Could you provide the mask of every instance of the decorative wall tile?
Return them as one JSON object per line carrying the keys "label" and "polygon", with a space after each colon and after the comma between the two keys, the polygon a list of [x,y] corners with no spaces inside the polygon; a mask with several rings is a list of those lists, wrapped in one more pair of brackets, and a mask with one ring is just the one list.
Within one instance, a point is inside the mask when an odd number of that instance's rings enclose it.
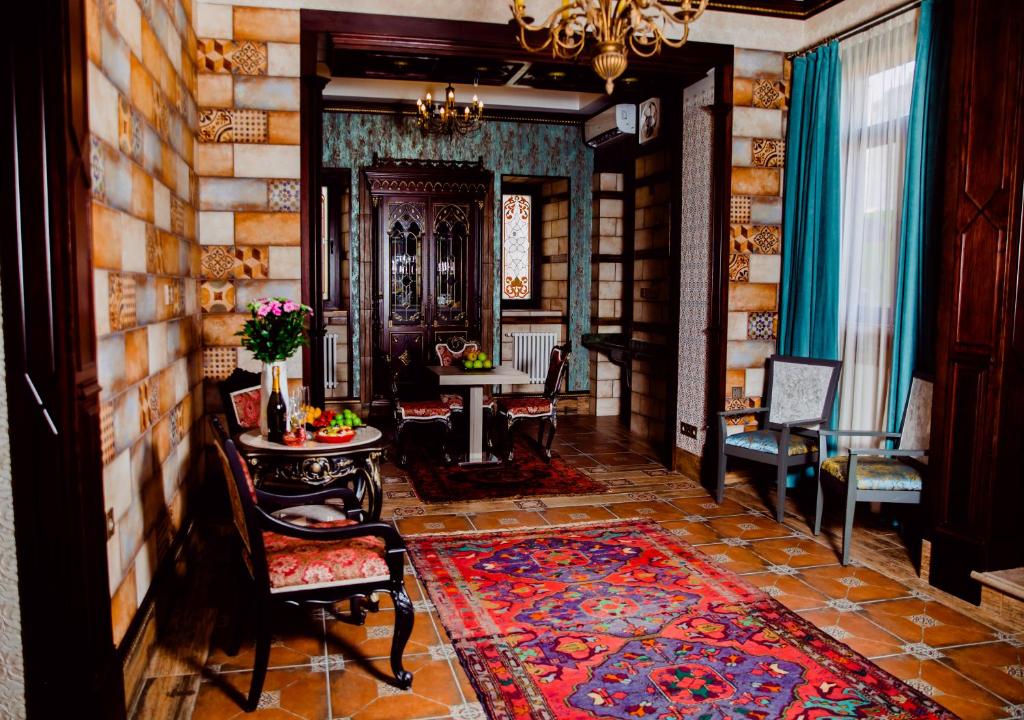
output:
{"label": "decorative wall tile", "polygon": [[202,72],[227,73],[246,75],[266,75],[268,67],[268,51],[265,43],[246,40],[236,41],[204,38],[197,40],[197,66]]}
{"label": "decorative wall tile", "polygon": [[783,167],[784,163],[784,151],[785,143],[782,139],[760,138],[754,138],[751,142],[752,165],[766,167]]}
{"label": "decorative wall tile", "polygon": [[269,206],[272,211],[295,212],[300,212],[300,182],[297,180],[272,180],[269,184]]}
{"label": "decorative wall tile", "polygon": [[234,277],[250,279],[264,279],[269,277],[269,249],[265,247],[253,246],[232,248],[236,263],[232,271]]}
{"label": "decorative wall tile", "polygon": [[[758,137],[782,138],[782,114],[781,110],[755,107],[735,107],[733,111],[733,130],[734,136],[751,138]],[[744,164],[734,159],[733,165],[739,165]]]}
{"label": "decorative wall tile", "polygon": [[732,167],[732,194],[737,195],[768,196],[779,196],[781,187],[780,171],[775,168],[756,168]]}
{"label": "decorative wall tile", "polygon": [[203,371],[205,379],[214,380],[224,380],[233,372],[237,365],[237,352],[235,348],[227,347],[211,347],[203,349]]}
{"label": "decorative wall tile", "polygon": [[775,254],[780,253],[781,235],[781,228],[777,226],[769,226],[733,224],[730,229],[730,250],[734,253],[746,253]]}
{"label": "decorative wall tile", "polygon": [[783,82],[775,80],[765,79],[754,80],[752,91],[752,103],[754,107],[761,108],[783,108],[786,104],[786,88]]}
{"label": "decorative wall tile", "polygon": [[151,410],[150,381],[147,379],[140,383],[137,390],[139,397],[138,401],[139,411],[139,432],[145,432],[149,427],[152,421]]}
{"label": "decorative wall tile", "polygon": [[268,127],[267,112],[260,110],[240,110],[208,108],[200,111],[199,118],[199,138],[201,142],[240,143],[266,143],[268,139]]}
{"label": "decorative wall tile", "polygon": [[201,251],[201,272],[204,277],[212,279],[220,279],[234,276],[233,270],[238,262],[232,248],[221,246],[204,246]]}
{"label": "decorative wall tile", "polygon": [[774,225],[779,225],[782,221],[782,197],[761,197],[753,199],[750,205],[750,210],[749,219],[744,222],[761,225],[763,224]]}
{"label": "decorative wall tile", "polygon": [[729,305],[730,310],[758,312],[775,310],[778,286],[774,284],[742,282],[729,282]]}
{"label": "decorative wall tile", "polygon": [[237,76],[234,83],[234,99],[235,107],[262,110],[283,110],[298,111],[300,106],[299,95],[299,80],[291,78],[281,78]]}
{"label": "decorative wall tile", "polygon": [[132,138],[131,107],[125,96],[118,94],[118,146],[123,153],[130,154],[132,147]]}
{"label": "decorative wall tile", "polygon": [[235,217],[235,245],[292,245],[297,246],[301,244],[301,236],[300,217],[299,213],[268,212],[236,212]]}
{"label": "decorative wall tile", "polygon": [[115,449],[113,423],[113,402],[105,402],[100,404],[100,429],[102,462],[105,465],[109,464],[114,458],[116,453]]}
{"label": "decorative wall tile", "polygon": [[729,264],[729,280],[735,281],[745,282],[749,280],[749,276],[750,258],[748,254],[742,253],[731,253]]}
{"label": "decorative wall tile", "polygon": [[738,196],[734,195],[731,197],[730,212],[730,222],[734,224],[742,224],[750,222],[751,212],[751,198],[747,196]]}
{"label": "decorative wall tile", "polygon": [[200,304],[204,312],[230,312],[234,310],[235,300],[235,287],[229,280],[214,280],[202,283],[200,294]]}
{"label": "decorative wall tile", "polygon": [[234,11],[233,26],[233,38],[238,39],[249,39],[298,43],[300,38],[299,11],[289,10],[249,7],[235,7]]}
{"label": "decorative wall tile", "polygon": [[185,205],[177,196],[172,195],[170,199],[170,219],[171,231],[177,235],[185,235]]}
{"label": "decorative wall tile", "polygon": [[763,50],[752,50],[737,48],[734,53],[734,73],[737,77],[750,78],[772,78],[779,79],[783,76],[785,57],[783,53]]}
{"label": "decorative wall tile", "polygon": [[301,164],[300,145],[251,144],[236,144],[234,152],[234,177],[290,179],[297,180],[301,174]]}
{"label": "decorative wall tile", "polygon": [[137,322],[136,305],[136,280],[130,275],[111,273],[108,278],[108,311],[111,330],[116,331],[135,326]]}
{"label": "decorative wall tile", "polygon": [[748,330],[747,335],[750,340],[774,340],[777,336],[778,312],[753,312],[748,314]]}

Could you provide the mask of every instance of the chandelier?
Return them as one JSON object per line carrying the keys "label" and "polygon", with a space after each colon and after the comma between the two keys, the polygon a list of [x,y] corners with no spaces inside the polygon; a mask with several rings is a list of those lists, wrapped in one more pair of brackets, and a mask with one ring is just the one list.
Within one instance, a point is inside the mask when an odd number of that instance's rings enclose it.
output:
{"label": "chandelier", "polygon": [[[561,7],[552,12],[541,24],[533,25],[526,13],[525,0],[512,0],[513,16],[519,27],[519,42],[526,50],[537,52],[551,46],[554,58],[577,59],[590,36],[597,46],[591,64],[596,73],[606,81],[606,92],[611,95],[615,81],[626,69],[628,51],[645,58],[660,52],[662,44],[674,48],[681,47],[688,39],[689,25],[705,11],[708,0],[561,0]],[[681,37],[673,40],[666,36],[666,30],[681,25]],[[539,45],[533,45],[527,40],[527,35],[547,35]]]}
{"label": "chandelier", "polygon": [[454,88],[449,84],[445,91],[444,103],[434,101],[430,93],[425,94],[425,98],[417,100],[417,124],[425,133],[446,135],[465,134],[480,129],[483,112],[483,102],[474,94],[472,101],[459,112],[456,104]]}

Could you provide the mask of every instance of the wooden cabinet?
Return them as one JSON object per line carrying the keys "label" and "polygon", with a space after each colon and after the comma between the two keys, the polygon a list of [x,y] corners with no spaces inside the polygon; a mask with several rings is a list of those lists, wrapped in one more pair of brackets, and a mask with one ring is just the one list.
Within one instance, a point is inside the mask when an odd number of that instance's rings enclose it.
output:
{"label": "wooden cabinet", "polygon": [[1022,185],[1024,176],[1024,4],[1016,0],[960,0],[953,3],[953,28],[940,274],[938,279],[939,311],[931,477],[927,491],[932,523],[930,582],[969,600],[978,601],[979,587],[969,578],[971,570],[989,570],[1024,565],[1024,478],[1020,414],[1024,409],[1024,313],[1021,260]]}
{"label": "wooden cabinet", "polygon": [[[422,367],[434,362],[434,345],[455,336],[476,340],[481,337],[482,295],[481,259],[483,208],[490,186],[490,175],[477,163],[418,161],[381,161],[365,172],[374,211],[374,267],[375,271],[374,342],[375,355],[389,353],[408,394],[415,395],[422,384]],[[379,396],[384,385],[374,382],[374,396]]]}

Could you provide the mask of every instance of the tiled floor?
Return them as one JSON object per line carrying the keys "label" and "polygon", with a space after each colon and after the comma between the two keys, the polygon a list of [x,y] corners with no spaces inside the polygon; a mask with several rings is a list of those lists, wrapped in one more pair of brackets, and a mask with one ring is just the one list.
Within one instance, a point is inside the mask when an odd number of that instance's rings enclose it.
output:
{"label": "tiled floor", "polygon": [[[398,469],[387,468],[385,515],[405,534],[553,525],[616,518],[641,518],[655,520],[808,619],[966,719],[1024,718],[1024,628],[1008,627],[918,581],[897,533],[863,525],[857,528],[853,565],[843,569],[837,562],[835,536],[810,537],[804,516],[792,500],[786,524],[779,525],[768,515],[761,495],[751,486],[730,487],[725,503],[718,507],[697,483],[659,467],[645,444],[625,434],[611,419],[569,418],[560,425],[555,449],[565,458],[609,486],[609,494],[424,506],[408,496],[410,487]],[[279,615],[270,669],[258,717],[382,719],[429,718],[484,718],[483,711],[424,592],[410,570],[407,585],[417,607],[415,630],[406,653],[406,665],[415,674],[411,692],[399,692],[388,683],[391,612],[388,601],[360,628],[326,613],[283,610]],[[249,686],[251,647],[231,658],[215,647],[195,681],[193,719],[243,717],[236,697]],[[166,683],[179,694],[185,682]]]}

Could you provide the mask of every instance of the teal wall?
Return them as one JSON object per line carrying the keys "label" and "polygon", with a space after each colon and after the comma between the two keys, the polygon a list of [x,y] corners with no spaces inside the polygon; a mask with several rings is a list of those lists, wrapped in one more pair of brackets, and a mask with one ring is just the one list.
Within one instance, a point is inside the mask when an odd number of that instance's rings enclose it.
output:
{"label": "teal wall", "polygon": [[[359,384],[360,281],[359,270],[359,184],[362,180],[360,171],[372,164],[373,156],[464,161],[482,159],[484,167],[494,174],[494,195],[499,198],[501,175],[519,175],[569,177],[571,197],[568,332],[575,351],[569,377],[569,388],[577,390],[589,389],[588,353],[581,351],[581,335],[589,331],[591,225],[592,221],[591,186],[593,171],[593,151],[583,144],[579,125],[488,121],[474,134],[453,137],[424,135],[416,127],[412,118],[386,114],[325,112],[323,120],[323,162],[326,167],[351,168],[353,181],[351,224],[351,293],[355,387]],[[494,357],[500,353],[500,203],[495,203],[493,247],[494,255]]]}

